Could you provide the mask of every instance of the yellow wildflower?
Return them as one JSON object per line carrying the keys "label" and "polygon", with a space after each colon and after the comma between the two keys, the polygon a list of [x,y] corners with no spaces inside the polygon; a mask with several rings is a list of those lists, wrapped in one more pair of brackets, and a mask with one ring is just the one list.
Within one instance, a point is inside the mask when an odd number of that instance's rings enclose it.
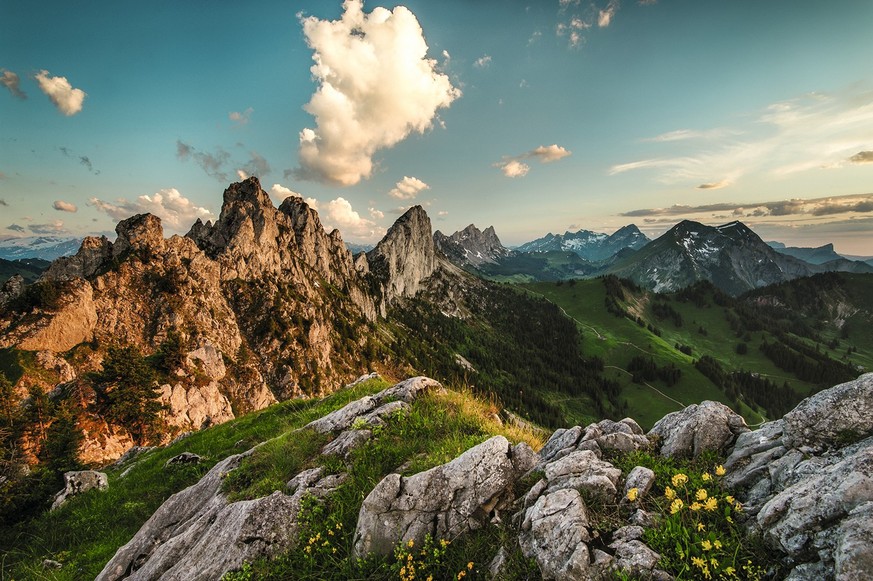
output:
{"label": "yellow wildflower", "polygon": [[680,473],[672,476],[672,485],[678,487],[683,485],[688,482],[688,477],[684,474]]}
{"label": "yellow wildflower", "polygon": [[441,547],[443,548],[447,547],[450,543],[451,542],[445,539],[441,539],[440,542]]}
{"label": "yellow wildflower", "polygon": [[682,500],[677,498],[672,503],[670,509],[671,514],[675,514],[681,510],[683,508],[684,504]]}
{"label": "yellow wildflower", "polygon": [[701,558],[697,557],[692,557],[691,561],[693,565],[702,568],[705,566],[705,562]]}
{"label": "yellow wildflower", "polygon": [[407,544],[408,548],[412,548],[414,545],[414,539],[410,539]]}
{"label": "yellow wildflower", "polygon": [[705,540],[701,542],[701,546],[704,551],[708,551],[712,549],[712,544],[709,540]]}
{"label": "yellow wildflower", "polygon": [[702,476],[702,480],[706,482],[712,481],[711,480],[712,478],[710,474],[708,473],[703,473]]}
{"label": "yellow wildflower", "polygon": [[472,570],[474,563],[472,562],[468,562],[467,567],[468,570]]}
{"label": "yellow wildflower", "polygon": [[710,563],[713,568],[717,568],[719,564],[719,563],[716,558],[711,558],[710,561]]}
{"label": "yellow wildflower", "polygon": [[689,506],[690,510],[694,511],[698,511],[699,510],[704,506],[700,504],[701,503],[695,501],[694,503],[693,503]]}
{"label": "yellow wildflower", "polygon": [[716,549],[720,549],[722,548],[722,544],[719,540],[715,540],[713,543],[713,544]]}
{"label": "yellow wildflower", "polygon": [[735,503],[735,499],[731,495],[727,495],[725,498],[726,501],[731,505],[732,505]]}
{"label": "yellow wildflower", "polygon": [[716,467],[715,472],[717,476],[724,476],[726,472],[726,470],[723,465],[720,465]]}
{"label": "yellow wildflower", "polygon": [[740,502],[736,502],[734,506],[734,509],[738,512],[742,512],[742,505]]}
{"label": "yellow wildflower", "polygon": [[704,576],[706,579],[710,579],[711,577],[710,571],[708,567],[704,567],[702,570],[702,572]]}
{"label": "yellow wildflower", "polygon": [[724,571],[727,575],[733,575],[735,572],[736,571],[734,567],[730,566],[729,566],[725,568]]}
{"label": "yellow wildflower", "polygon": [[696,499],[702,501],[707,499],[708,495],[707,491],[704,489],[698,489],[696,493]]}
{"label": "yellow wildflower", "polygon": [[704,509],[708,511],[714,511],[717,507],[717,500],[715,497],[711,497],[705,501],[704,505]]}
{"label": "yellow wildflower", "polygon": [[675,498],[676,494],[674,490],[668,486],[668,487],[665,488],[664,496],[669,500],[671,500]]}
{"label": "yellow wildflower", "polygon": [[697,525],[697,531],[699,532],[705,530],[705,524],[701,522],[700,521]]}
{"label": "yellow wildflower", "polygon": [[464,577],[466,576],[466,571],[463,570],[459,572],[457,576],[457,580],[459,581]]}
{"label": "yellow wildflower", "polygon": [[633,487],[628,490],[627,495],[627,499],[632,502],[636,501],[637,497],[638,499],[639,490],[637,487]]}

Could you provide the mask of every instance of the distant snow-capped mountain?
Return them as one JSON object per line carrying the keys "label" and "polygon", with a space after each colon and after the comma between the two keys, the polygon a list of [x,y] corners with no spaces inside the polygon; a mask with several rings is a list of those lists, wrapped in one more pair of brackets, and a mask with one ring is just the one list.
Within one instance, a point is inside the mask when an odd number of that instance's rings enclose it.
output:
{"label": "distant snow-capped mountain", "polygon": [[681,222],[631,256],[614,264],[607,272],[626,278],[657,292],[670,292],[703,280],[708,280],[726,292],[736,295],[748,290],[812,274],[817,271],[805,261],[777,252],[743,223],[737,221],[714,227],[686,220]]}
{"label": "distant snow-capped mountain", "polygon": [[44,260],[52,261],[59,257],[75,254],[81,245],[82,238],[51,236],[28,236],[26,237],[10,237],[0,240],[0,258],[7,260],[16,260],[28,258],[38,258]]}
{"label": "distant snow-capped mountain", "polygon": [[574,233],[569,231],[562,235],[555,235],[550,233],[543,237],[521,245],[516,249],[521,252],[529,252],[570,251],[589,261],[595,262],[609,259],[622,250],[628,248],[635,250],[645,246],[650,240],[635,225],[631,224],[621,228],[611,235],[582,229]]}

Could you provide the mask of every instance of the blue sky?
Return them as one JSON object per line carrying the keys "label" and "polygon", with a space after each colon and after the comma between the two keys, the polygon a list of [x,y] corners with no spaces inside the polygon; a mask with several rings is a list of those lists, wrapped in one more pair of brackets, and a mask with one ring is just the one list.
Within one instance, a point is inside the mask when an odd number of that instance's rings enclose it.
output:
{"label": "blue sky", "polygon": [[293,191],[316,204],[323,221],[352,242],[375,241],[406,206],[423,204],[439,230],[450,233],[470,223],[493,225],[506,244],[518,244],[551,232],[582,228],[610,232],[632,221],[653,237],[684,217],[715,224],[741,218],[766,239],[807,246],[831,242],[848,254],[873,255],[873,3],[865,0],[826,3],[812,0],[595,2],[495,0],[387,3],[321,2],[4,2],[0,7],[0,83],[0,235],[111,233],[117,219],[145,210],[161,215],[167,233],[184,233],[196,217],[217,217],[224,188],[241,174],[258,176],[277,201]]}

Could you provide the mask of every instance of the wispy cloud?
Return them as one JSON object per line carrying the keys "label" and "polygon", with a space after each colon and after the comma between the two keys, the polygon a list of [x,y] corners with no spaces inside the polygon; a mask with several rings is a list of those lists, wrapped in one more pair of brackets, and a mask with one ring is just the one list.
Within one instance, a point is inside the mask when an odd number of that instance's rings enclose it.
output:
{"label": "wispy cloud", "polygon": [[849,158],[849,161],[853,163],[858,164],[873,163],[873,151],[860,151],[854,155]]}
{"label": "wispy cloud", "polygon": [[698,205],[675,205],[664,208],[653,208],[633,210],[619,215],[627,217],[638,217],[691,216],[697,214],[710,214],[716,212],[728,212],[735,217],[755,217],[770,216],[774,217],[807,215],[819,217],[853,213],[873,213],[873,194],[864,194],[806,199],[797,199],[763,202],[736,203],[732,202]]}
{"label": "wispy cloud", "polygon": [[619,2],[616,0],[611,0],[606,8],[598,12],[598,27],[604,28],[609,26],[615,14],[619,7]]}
{"label": "wispy cloud", "polygon": [[[837,169],[849,163],[865,163],[868,159],[867,152],[873,150],[873,92],[862,93],[847,91],[833,94],[806,94],[791,100],[772,104],[760,111],[742,126],[701,131],[689,129],[681,129],[643,140],[661,145],[671,152],[665,156],[647,158],[613,165],[607,173],[614,175],[636,170],[654,170],[655,180],[667,184],[687,184],[735,183],[745,175],[759,173],[779,177],[817,169]],[[693,140],[706,140],[702,146],[698,141]]]}
{"label": "wispy cloud", "polygon": [[501,170],[506,177],[514,178],[526,176],[530,169],[529,165],[516,159],[510,159],[492,164]]}
{"label": "wispy cloud", "polygon": [[240,112],[230,112],[228,116],[229,120],[240,126],[246,125],[250,120],[252,114],[254,110],[252,107],[247,107],[244,111]]}
{"label": "wispy cloud", "polygon": [[94,168],[94,165],[88,156],[78,155],[68,148],[63,146],[58,148],[64,156],[76,160],[90,172],[96,175],[100,175],[100,170]]}
{"label": "wispy cloud", "polygon": [[59,234],[66,233],[67,231],[62,220],[54,220],[54,221],[47,223],[29,225],[29,230],[35,234]]}
{"label": "wispy cloud", "polygon": [[723,181],[699,184],[696,189],[708,190],[712,190],[725,188],[731,184],[731,182],[727,180],[721,180]]}
{"label": "wispy cloud", "polygon": [[21,233],[25,232],[26,230],[23,226],[13,223],[6,227],[9,230]]}
{"label": "wispy cloud", "polygon": [[230,154],[222,148],[218,148],[215,153],[200,151],[190,145],[177,139],[177,158],[184,162],[192,159],[209,175],[222,182],[227,182],[229,179],[229,171],[223,167],[230,161]]}
{"label": "wispy cloud", "polygon": [[42,70],[33,77],[38,84],[41,91],[47,96],[60,112],[66,116],[72,116],[78,113],[82,110],[84,100],[87,95],[83,90],[73,87],[65,77],[58,76],[52,77],[47,70]]}
{"label": "wispy cloud", "polygon": [[492,61],[492,57],[486,54],[474,60],[473,65],[474,67],[482,69],[482,68],[486,68],[490,65]]}
{"label": "wispy cloud", "polygon": [[22,100],[27,99],[26,93],[20,89],[20,78],[18,74],[8,70],[0,68],[0,72],[2,72],[2,76],[0,76],[0,85],[5,86],[14,97]]}

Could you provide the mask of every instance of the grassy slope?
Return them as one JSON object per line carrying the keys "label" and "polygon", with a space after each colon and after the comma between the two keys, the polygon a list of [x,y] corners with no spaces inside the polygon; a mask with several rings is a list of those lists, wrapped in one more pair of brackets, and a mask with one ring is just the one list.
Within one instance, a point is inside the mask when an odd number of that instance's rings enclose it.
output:
{"label": "grassy slope", "polygon": [[[381,380],[372,380],[349,389],[341,390],[322,400],[287,401],[227,423],[198,432],[171,446],[146,453],[133,462],[133,467],[123,479],[120,474],[132,464],[107,470],[110,485],[108,491],[88,493],[73,499],[57,511],[43,514],[13,530],[0,531],[0,544],[5,548],[0,570],[0,579],[92,579],[119,547],[125,544],[161,503],[173,493],[192,484],[219,460],[247,449],[256,443],[275,438],[244,463],[228,484],[229,492],[238,497],[259,497],[281,488],[301,466],[331,462],[314,456],[289,455],[294,450],[306,450],[306,432],[289,432],[358,398],[385,388],[388,384]],[[417,401],[410,416],[389,426],[377,444],[371,444],[359,455],[352,481],[354,489],[348,488],[340,497],[345,505],[340,510],[346,519],[356,517],[364,493],[386,474],[406,462],[405,473],[410,474],[450,460],[466,449],[500,432],[515,442],[524,440],[536,447],[541,445],[540,434],[503,425],[491,417],[496,410],[493,405],[465,393],[450,391],[444,395],[428,396]],[[164,463],[184,450],[204,456],[205,461],[197,466],[166,470]],[[57,560],[65,565],[58,571],[46,571],[40,564],[45,557]]]}
{"label": "grassy slope", "polygon": [[[724,400],[723,394],[692,366],[693,358],[677,351],[668,339],[658,337],[628,319],[616,317],[604,309],[605,289],[600,280],[585,280],[572,285],[564,284],[559,286],[552,283],[537,283],[524,286],[530,291],[541,295],[556,303],[579,324],[583,337],[582,348],[586,356],[597,355],[604,360],[608,377],[621,383],[624,397],[629,407],[628,414],[646,428],[668,413],[683,408],[677,401],[685,405],[707,399]],[[631,382],[629,375],[622,371],[634,355],[650,355],[661,365],[672,362],[682,370],[682,379],[673,387],[667,387],[657,382],[651,382],[663,395],[648,387]]]}
{"label": "grassy slope", "polygon": [[[711,302],[703,307],[673,299],[667,303],[682,316],[683,324],[678,327],[670,320],[658,320],[652,313],[649,305],[650,295],[644,292],[630,297],[625,306],[631,312],[662,330],[661,338],[626,318],[614,316],[604,308],[606,292],[601,280],[582,280],[574,284],[536,283],[523,285],[531,292],[544,296],[564,309],[567,314],[577,320],[583,335],[583,348],[585,355],[600,355],[608,366],[625,367],[634,355],[648,353],[660,366],[671,362],[682,370],[682,378],[675,386],[669,387],[658,381],[648,382],[668,396],[685,404],[711,399],[728,402],[723,393],[693,367],[693,360],[706,353],[718,360],[725,369],[751,371],[767,377],[780,384],[786,380],[799,395],[806,395],[817,387],[779,368],[759,351],[759,345],[765,340],[774,341],[773,335],[767,331],[752,333],[746,354],[741,355],[736,352],[737,339],[726,318],[726,309]],[[823,344],[819,347],[834,359],[840,360],[850,343],[859,349],[851,358],[852,362],[867,369],[873,369],[873,328],[870,324],[870,317],[873,312],[873,297],[870,292],[873,277],[862,275],[845,275],[845,287],[848,303],[854,306],[848,319],[850,338],[833,349]],[[613,369],[611,377],[622,383],[624,396],[629,404],[630,414],[645,427],[679,406],[649,387],[632,383],[628,375]],[[825,341],[840,337],[840,331],[833,325],[810,316]],[[758,412],[744,406],[740,411],[749,423],[757,423],[763,418]],[[694,347],[693,356],[688,356],[675,349],[676,343]],[[813,341],[803,340],[813,347]]]}

